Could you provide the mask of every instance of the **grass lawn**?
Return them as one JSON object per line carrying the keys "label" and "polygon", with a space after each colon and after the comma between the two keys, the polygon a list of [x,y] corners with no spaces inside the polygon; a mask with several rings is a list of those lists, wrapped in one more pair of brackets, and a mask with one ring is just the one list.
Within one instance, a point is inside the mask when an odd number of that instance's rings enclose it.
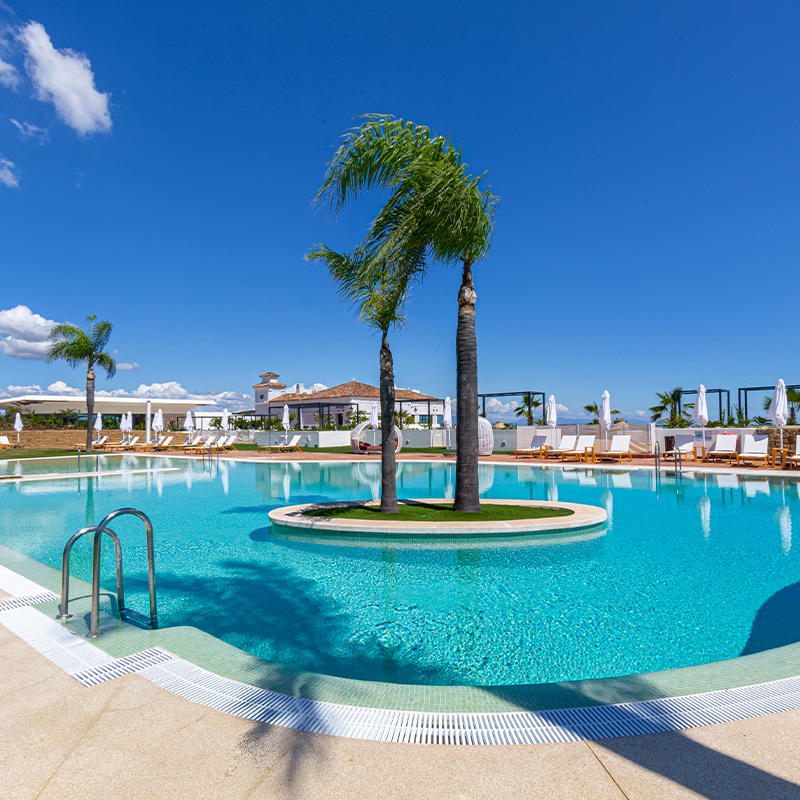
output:
{"label": "grass lawn", "polygon": [[0,450],[0,460],[14,460],[26,458],[37,458],[57,456],[75,456],[79,454],[77,450],[54,449],[46,448],[23,448],[21,449],[4,449]]}
{"label": "grass lawn", "polygon": [[357,506],[315,509],[304,513],[308,516],[349,519],[377,520],[379,518],[392,521],[414,522],[499,521],[569,516],[573,514],[572,510],[543,507],[529,507],[510,504],[506,505],[484,504],[480,514],[454,512],[449,504],[406,503],[400,500],[399,515],[382,515],[378,506]]}

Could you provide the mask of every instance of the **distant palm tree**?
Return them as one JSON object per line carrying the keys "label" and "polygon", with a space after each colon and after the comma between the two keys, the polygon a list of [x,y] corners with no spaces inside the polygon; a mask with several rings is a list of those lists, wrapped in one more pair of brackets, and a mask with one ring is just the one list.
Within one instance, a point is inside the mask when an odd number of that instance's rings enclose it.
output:
{"label": "distant palm tree", "polygon": [[[484,175],[471,176],[462,160],[461,150],[443,136],[434,136],[427,127],[384,115],[366,115],[367,121],[346,136],[335,153],[316,199],[317,204],[337,212],[355,196],[372,188],[392,192],[375,219],[361,247],[373,265],[398,267],[408,253],[418,253],[444,265],[461,265],[462,279],[458,294],[458,321],[456,335],[456,358],[458,410],[456,472],[454,510],[472,513],[480,513],[478,470],[478,384],[475,315],[476,294],[473,282],[473,266],[488,254],[498,199],[480,185]],[[425,274],[426,261],[419,261],[419,277]]]}
{"label": "distant palm tree", "polygon": [[539,408],[542,404],[541,400],[535,397],[530,393],[524,393],[521,397],[521,405],[515,408],[514,412],[517,417],[521,417],[524,416],[529,426],[534,424],[533,409]]}
{"label": "distant palm tree", "polygon": [[682,387],[677,387],[666,392],[655,392],[660,402],[648,409],[651,413],[651,422],[658,422],[666,413],[668,416],[667,427],[672,428],[689,427],[691,418],[690,411],[694,408],[694,404],[683,404],[680,414],[678,410],[681,406],[680,402],[682,393]]}
{"label": "distant palm tree", "polygon": [[424,256],[422,252],[404,254],[403,264],[371,263],[360,249],[351,255],[336,253],[323,245],[307,254],[309,259],[323,262],[337,287],[340,295],[358,309],[360,319],[382,334],[379,359],[381,420],[381,495],[380,512],[399,514],[396,487],[395,437],[395,385],[393,367],[393,356],[387,339],[390,328],[400,327],[405,323],[404,306],[408,293],[409,283],[418,272],[417,262]]}
{"label": "distant palm tree", "polygon": [[[591,420],[591,424],[599,424],[599,420],[600,410],[598,402],[594,402],[583,406],[583,410],[587,411],[589,414],[593,415],[593,419]],[[617,415],[621,413],[619,410],[612,410],[609,411],[613,415]],[[616,422],[620,420],[613,420]]]}
{"label": "distant palm tree", "polygon": [[112,330],[112,323],[105,321],[95,322],[97,316],[93,314],[86,317],[90,328],[86,331],[68,323],[57,324],[50,331],[49,338],[52,343],[45,358],[48,363],[57,360],[64,360],[73,367],[83,364],[87,365],[86,399],[87,407],[87,435],[86,444],[87,452],[91,451],[93,428],[95,372],[93,367],[97,365],[107,372],[107,378],[112,378],[116,371],[116,364],[112,356],[104,351]]}

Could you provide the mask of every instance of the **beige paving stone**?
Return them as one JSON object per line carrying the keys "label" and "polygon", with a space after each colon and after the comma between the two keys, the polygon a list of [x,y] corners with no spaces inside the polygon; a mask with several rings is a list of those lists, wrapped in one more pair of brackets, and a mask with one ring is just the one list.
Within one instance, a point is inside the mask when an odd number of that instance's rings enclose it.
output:
{"label": "beige paving stone", "polygon": [[603,740],[589,744],[629,798],[644,800],[707,798],[727,800],[800,800],[800,711],[790,711],[757,718],[671,733]]}

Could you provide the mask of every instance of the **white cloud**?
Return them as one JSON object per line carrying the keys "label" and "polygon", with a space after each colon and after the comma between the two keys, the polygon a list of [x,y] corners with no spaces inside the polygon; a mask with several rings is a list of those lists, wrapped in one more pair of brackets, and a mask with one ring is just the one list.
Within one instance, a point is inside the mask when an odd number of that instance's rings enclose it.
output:
{"label": "white cloud", "polygon": [[[133,391],[119,389],[115,390],[98,390],[95,394],[100,397],[124,398],[128,397],[162,399],[178,399],[211,401],[215,404],[203,408],[209,411],[221,411],[226,407],[231,411],[238,411],[253,408],[253,396],[233,391],[189,393],[179,382],[167,382],[165,383],[142,384]],[[49,394],[83,396],[86,389],[73,387],[62,381],[56,381],[43,390],[40,385],[22,386],[11,385],[0,389],[0,398],[31,394]]]}
{"label": "white cloud", "polygon": [[322,383],[314,383],[310,388],[310,392],[315,393],[313,392],[323,391],[329,387]]}
{"label": "white cloud", "polygon": [[18,131],[20,139],[25,140],[31,139],[36,141],[41,144],[46,143],[49,139],[49,133],[47,129],[28,122],[20,122],[12,117],[9,122],[16,127]]}
{"label": "white cloud", "polygon": [[38,99],[44,102],[53,102],[59,117],[68,125],[81,134],[110,131],[112,124],[109,108],[109,94],[97,91],[89,59],[84,54],[68,49],[55,49],[43,25],[37,22],[30,22],[18,32],[17,37],[26,50],[25,68],[37,91]]}
{"label": "white cloud", "polygon": [[569,408],[565,405],[560,403],[556,403],[556,408],[558,412],[563,413],[567,413],[569,412]]}
{"label": "white cloud", "polygon": [[135,370],[140,368],[139,364],[135,362],[131,363],[127,362],[120,362],[116,365],[118,370],[128,371],[129,370]]}
{"label": "white cloud", "polygon": [[10,309],[0,310],[0,333],[8,334],[33,342],[42,342],[48,339],[52,327],[56,324],[54,320],[49,320],[34,312],[28,307],[24,305],[18,305]]}
{"label": "white cloud", "polygon": [[14,66],[0,59],[0,85],[10,89],[15,90],[19,87],[22,81],[21,77]]}
{"label": "white cloud", "polygon": [[16,188],[19,184],[19,172],[14,162],[0,156],[0,183],[1,183],[10,188]]}
{"label": "white cloud", "polygon": [[645,417],[648,416],[648,412],[647,412],[643,410],[637,410],[633,412],[635,416],[641,417]]}
{"label": "white cloud", "polygon": [[24,340],[11,336],[0,338],[0,352],[5,357],[13,357],[25,360],[44,360],[48,349],[48,342],[32,342]]}

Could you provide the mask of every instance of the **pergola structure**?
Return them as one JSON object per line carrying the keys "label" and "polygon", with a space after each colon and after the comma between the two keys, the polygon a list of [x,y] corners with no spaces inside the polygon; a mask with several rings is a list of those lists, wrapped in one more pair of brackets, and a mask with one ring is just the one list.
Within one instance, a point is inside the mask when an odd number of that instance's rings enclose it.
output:
{"label": "pergola structure", "polygon": [[[744,417],[749,417],[748,410],[748,393],[758,391],[774,392],[775,388],[775,384],[768,386],[746,387],[739,388],[737,391],[738,405],[740,409],[743,409]],[[786,384],[786,389],[800,389],[800,385],[796,384],[792,385]]]}
{"label": "pergola structure", "polygon": [[[525,390],[527,391],[520,392],[479,393],[478,396],[482,403],[482,414],[485,418],[486,412],[486,398],[507,397],[520,397],[524,395],[529,395],[532,397],[541,397],[541,405],[543,415],[546,404],[546,397],[545,392],[539,391]],[[532,416],[532,409],[529,405],[528,409]]]}
{"label": "pergola structure", "polygon": [[[723,422],[726,418],[723,409],[723,393],[726,397],[726,403],[727,417],[730,417],[731,412],[730,399],[730,390],[726,389],[706,389],[706,395],[712,395],[716,394],[718,396],[719,412],[719,419]],[[684,395],[697,395],[697,390],[681,390],[678,399],[678,415],[682,414],[682,403]]]}

